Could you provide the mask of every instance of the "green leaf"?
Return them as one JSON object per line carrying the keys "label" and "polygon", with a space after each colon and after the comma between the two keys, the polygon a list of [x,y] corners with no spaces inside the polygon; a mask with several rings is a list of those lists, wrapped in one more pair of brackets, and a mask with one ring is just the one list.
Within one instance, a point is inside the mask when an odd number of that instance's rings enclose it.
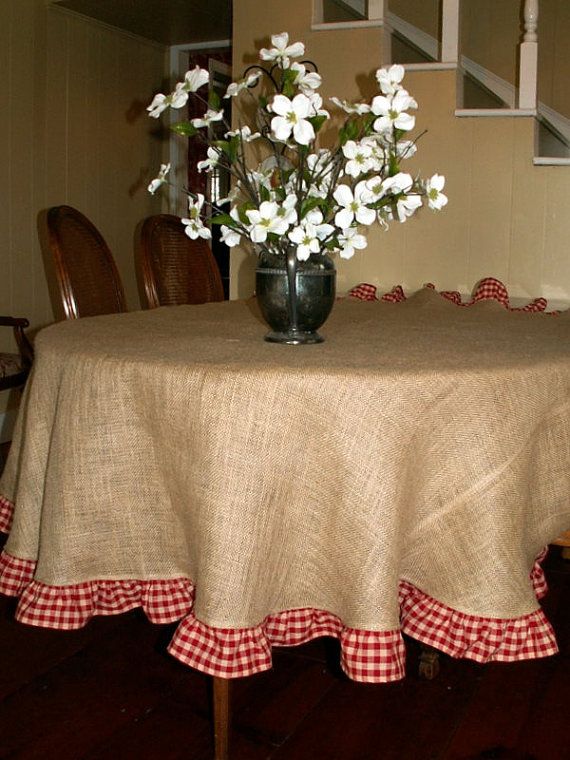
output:
{"label": "green leaf", "polygon": [[398,160],[395,154],[391,154],[389,161],[389,176],[394,176],[400,172],[400,168]]}
{"label": "green leaf", "polygon": [[251,201],[247,201],[237,208],[238,214],[241,222],[246,225],[250,225],[249,219],[246,213],[247,210],[255,209],[257,207]]}
{"label": "green leaf", "polygon": [[339,129],[339,140],[341,146],[345,145],[347,141],[352,140],[357,140],[359,133],[359,128],[358,123],[355,119],[351,119],[346,122],[344,126]]}
{"label": "green leaf", "polygon": [[363,131],[364,135],[369,135],[371,132],[373,124],[377,117],[374,113],[368,113],[363,116],[362,121]]}
{"label": "green leaf", "polygon": [[216,111],[220,110],[221,101],[218,94],[215,90],[211,89],[208,96],[208,104],[211,109]]}
{"label": "green leaf", "polygon": [[349,120],[346,125],[346,130],[349,140],[356,140],[358,136],[359,132],[358,122],[355,120]]}
{"label": "green leaf", "polygon": [[220,150],[229,157],[231,154],[231,147],[229,142],[224,140],[216,140],[211,142],[211,146],[216,148]]}
{"label": "green leaf", "polygon": [[319,132],[322,126],[327,119],[327,117],[323,115],[318,115],[307,119],[312,125],[316,134]]}
{"label": "green leaf", "polygon": [[312,197],[304,200],[301,205],[301,209],[300,216],[302,220],[305,217],[307,213],[322,204],[323,199],[316,197]]}
{"label": "green leaf", "polygon": [[283,70],[282,76],[281,87],[281,91],[286,97],[291,98],[296,94],[296,88],[294,84],[294,81],[297,75],[296,71],[292,69]]}
{"label": "green leaf", "polygon": [[170,129],[177,134],[188,137],[192,137],[198,133],[198,130],[190,123],[192,122],[179,122],[175,124],[171,125]]}
{"label": "green leaf", "polygon": [[263,185],[261,185],[259,189],[259,194],[262,201],[269,201],[270,199],[270,191]]}
{"label": "green leaf", "polygon": [[235,220],[228,214],[223,213],[213,216],[210,220],[212,224],[222,225],[226,225],[235,228],[236,224]]}

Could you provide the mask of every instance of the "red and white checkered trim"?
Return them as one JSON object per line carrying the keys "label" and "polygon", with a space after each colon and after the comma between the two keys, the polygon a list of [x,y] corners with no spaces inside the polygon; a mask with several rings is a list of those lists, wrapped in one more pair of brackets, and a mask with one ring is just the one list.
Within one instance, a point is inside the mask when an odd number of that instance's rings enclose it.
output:
{"label": "red and white checkered trim", "polygon": [[0,494],[0,532],[9,533],[11,528],[14,508],[12,503],[2,496]]}
{"label": "red and white checkered trim", "polygon": [[374,285],[367,283],[361,283],[353,288],[348,294],[351,297],[366,301],[374,301],[378,299],[376,295],[377,289]]}
{"label": "red and white checkered trim", "polygon": [[[471,300],[463,302],[460,293],[456,291],[440,291],[439,295],[459,306],[470,306],[482,300],[495,300],[509,310],[536,313],[545,311],[547,307],[547,300],[543,298],[537,298],[522,307],[511,307],[507,289],[503,283],[494,277],[486,277],[478,282]],[[380,300],[395,303],[404,302],[407,298],[401,285],[397,285],[379,298],[377,294],[377,287],[368,283],[361,283],[350,290],[349,296],[357,299],[369,301]],[[435,286],[431,283],[426,283],[424,287],[435,290]],[[547,313],[554,315],[559,314],[558,310]]]}
{"label": "red and white checkered trim", "polygon": [[539,554],[536,559],[530,574],[530,577],[534,592],[535,592],[537,599],[541,599],[548,593],[548,586],[542,564],[548,553],[548,546],[546,546]]}
{"label": "red and white checkered trim", "polygon": [[268,616],[260,626],[241,629],[218,629],[207,626],[192,615],[185,618],[180,624],[168,648],[169,653],[184,663],[210,675],[225,678],[243,677],[268,670],[272,667],[271,646],[294,646],[305,643],[317,637],[328,636],[340,639],[342,668],[351,679],[362,682],[377,683],[399,680],[405,676],[405,645],[399,630],[383,632],[362,631],[345,627],[337,616],[325,611],[307,608],[286,611]]}
{"label": "red and white checkered trim", "polygon": [[16,612],[16,620],[26,624],[63,630],[72,630],[84,627],[94,615],[110,615],[124,613],[141,606],[151,622],[159,624],[176,622],[189,613],[193,607],[194,587],[188,579],[178,578],[165,580],[112,580],[92,581],[66,586],[51,586],[35,581],[30,582],[23,592]]}
{"label": "red and white checkered trim", "polygon": [[0,553],[0,593],[9,596],[20,596],[26,588],[33,580],[36,564],[34,561],[12,557],[4,552]]}
{"label": "red and white checkered trim", "polygon": [[[22,596],[15,616],[21,622],[37,626],[68,630],[82,627],[95,615],[119,614],[141,606],[153,623],[181,622],[169,646],[169,652],[184,663],[208,674],[226,678],[244,677],[272,668],[271,647],[276,646],[295,646],[321,636],[330,636],[341,640],[341,666],[349,677],[360,682],[381,683],[399,680],[405,676],[405,648],[402,632],[452,656],[469,658],[479,662],[520,660],[547,656],[557,652],[556,642],[550,625],[541,610],[513,620],[488,619],[468,615],[451,609],[404,581],[400,585],[401,629],[386,631],[367,631],[345,627],[338,617],[327,611],[308,609],[287,610],[267,617],[260,626],[238,629],[222,629],[209,626],[196,619],[193,613],[194,587],[188,579],[138,581],[126,580],[86,582],[69,586],[52,587],[32,580],[35,564],[28,560],[19,560],[3,553],[0,557],[0,588],[3,593]],[[539,590],[544,590],[543,575],[535,566],[531,575]]]}
{"label": "red and white checkered trim", "polygon": [[471,659],[480,663],[495,661],[507,662],[544,657],[555,654],[558,650],[554,632],[541,609],[522,617],[509,620],[476,617],[455,611],[431,598],[410,584],[402,581],[400,590],[401,624],[403,632],[423,643],[438,649],[453,657]]}

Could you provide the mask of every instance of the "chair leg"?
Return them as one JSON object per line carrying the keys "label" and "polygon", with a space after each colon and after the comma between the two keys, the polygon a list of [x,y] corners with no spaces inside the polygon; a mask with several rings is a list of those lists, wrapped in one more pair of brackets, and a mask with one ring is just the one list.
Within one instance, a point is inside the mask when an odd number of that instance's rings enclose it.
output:
{"label": "chair leg", "polygon": [[439,673],[439,651],[424,644],[420,644],[421,650],[419,666],[419,676],[424,679],[429,680],[436,678]]}
{"label": "chair leg", "polygon": [[230,680],[213,676],[213,711],[214,733],[215,760],[228,760],[229,755],[230,713]]}

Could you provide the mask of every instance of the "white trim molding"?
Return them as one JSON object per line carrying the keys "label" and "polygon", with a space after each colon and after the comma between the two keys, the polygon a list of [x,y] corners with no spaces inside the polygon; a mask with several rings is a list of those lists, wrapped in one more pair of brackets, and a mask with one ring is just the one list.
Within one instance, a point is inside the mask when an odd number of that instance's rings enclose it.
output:
{"label": "white trim molding", "polygon": [[411,43],[427,56],[435,61],[439,58],[439,41],[434,37],[412,25],[393,13],[388,11],[385,17],[387,24],[394,31],[398,33]]}
{"label": "white trim molding", "polygon": [[356,19],[352,21],[328,22],[313,23],[310,30],[315,32],[345,29],[348,29],[379,28],[384,26],[384,22],[382,19],[360,20]]}

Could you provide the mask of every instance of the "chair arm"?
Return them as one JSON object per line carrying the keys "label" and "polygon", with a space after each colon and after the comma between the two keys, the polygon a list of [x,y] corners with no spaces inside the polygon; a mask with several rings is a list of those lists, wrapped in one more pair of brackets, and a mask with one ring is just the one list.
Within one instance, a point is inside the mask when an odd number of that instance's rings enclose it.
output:
{"label": "chair arm", "polygon": [[15,339],[23,361],[24,367],[29,368],[33,361],[34,352],[31,344],[24,331],[29,325],[29,321],[25,318],[12,317],[8,316],[0,316],[0,326],[12,327],[14,331]]}

